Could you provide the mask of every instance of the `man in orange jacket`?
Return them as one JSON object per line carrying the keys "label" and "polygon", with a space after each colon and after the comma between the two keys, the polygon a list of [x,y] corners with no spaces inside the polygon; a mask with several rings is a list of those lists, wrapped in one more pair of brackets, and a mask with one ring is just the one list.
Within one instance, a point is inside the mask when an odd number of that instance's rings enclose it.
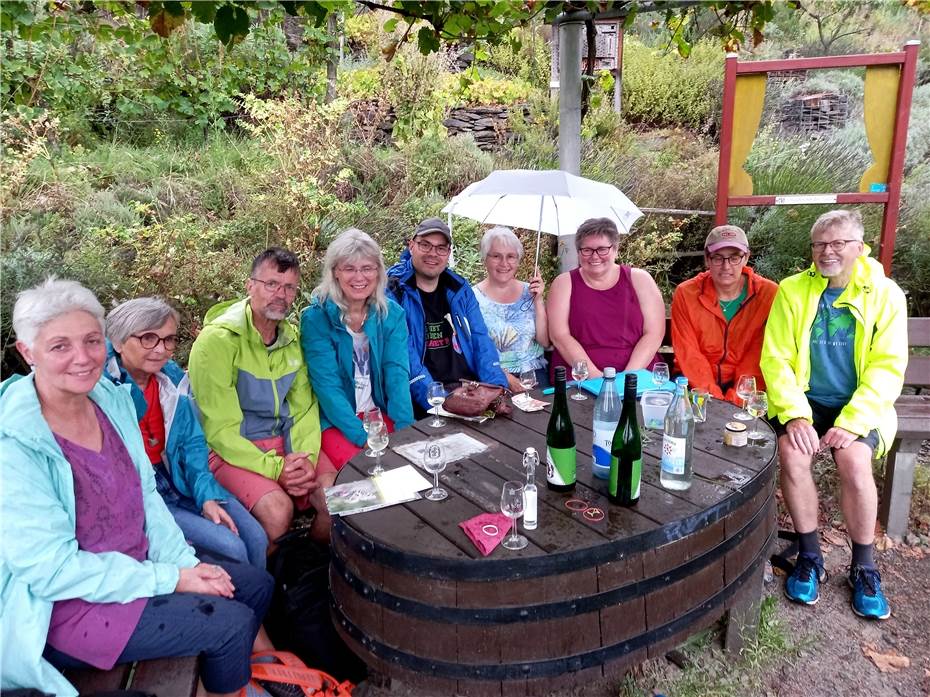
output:
{"label": "man in orange jacket", "polygon": [[740,403],[736,393],[736,383],[741,375],[755,375],[758,390],[764,389],[764,382],[759,365],[765,324],[777,289],[776,283],[754,273],[747,265],[750,252],[745,232],[737,226],[724,225],[713,228],[706,239],[704,253],[707,270],[678,286],[672,299],[672,340],[677,370],[687,376],[690,388],[706,390],[714,397]]}

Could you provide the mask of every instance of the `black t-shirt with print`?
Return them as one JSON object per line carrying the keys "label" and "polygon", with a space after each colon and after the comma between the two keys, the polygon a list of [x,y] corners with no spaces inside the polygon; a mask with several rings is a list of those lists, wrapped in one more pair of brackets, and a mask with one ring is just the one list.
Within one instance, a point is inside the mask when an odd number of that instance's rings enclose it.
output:
{"label": "black t-shirt with print", "polygon": [[459,339],[451,322],[451,313],[444,285],[441,281],[436,290],[431,293],[418,289],[424,309],[425,323],[424,332],[425,340],[424,365],[435,380],[445,384],[456,383],[461,379],[475,380],[475,378],[462,354],[458,343]]}

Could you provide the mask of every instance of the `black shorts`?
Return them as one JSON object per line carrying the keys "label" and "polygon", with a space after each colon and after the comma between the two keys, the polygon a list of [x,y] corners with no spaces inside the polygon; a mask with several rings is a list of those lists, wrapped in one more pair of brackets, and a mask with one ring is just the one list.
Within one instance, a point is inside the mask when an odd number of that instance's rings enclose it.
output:
{"label": "black shorts", "polygon": [[[833,427],[843,407],[829,407],[808,399],[812,412],[813,426],[821,439],[829,429]],[[876,429],[871,429],[867,435],[858,437],[855,442],[864,443],[874,452],[879,444],[879,436]],[[778,439],[787,433],[786,425],[781,423],[776,417],[769,420]]]}

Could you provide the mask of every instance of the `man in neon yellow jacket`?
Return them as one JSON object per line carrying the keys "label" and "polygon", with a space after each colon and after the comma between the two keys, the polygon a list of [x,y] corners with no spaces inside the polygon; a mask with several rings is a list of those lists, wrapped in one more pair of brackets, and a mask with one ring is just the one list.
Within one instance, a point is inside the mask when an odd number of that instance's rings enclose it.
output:
{"label": "man in neon yellow jacket", "polygon": [[785,594],[794,601],[813,605],[819,598],[819,585],[826,577],[817,531],[819,498],[811,473],[812,456],[825,447],[831,449],[840,479],[842,511],[853,546],[849,582],[853,590],[852,605],[857,615],[872,619],[886,619],[891,614],[872,555],[877,513],[877,493],[871,466],[872,457],[882,455],[894,438],[896,428],[895,401],[901,390],[907,362],[907,313],[904,292],[884,274],[881,264],[867,256],[870,250],[864,243],[861,217],[857,211],[836,210],[823,214],[811,229],[812,268],[782,280],[767,322],[760,365],[767,384],[770,416],[777,435],[782,492],[799,537],[800,550],[794,571],[786,578]]}
{"label": "man in neon yellow jacket", "polygon": [[328,540],[329,524],[322,488],[333,484],[336,469],[320,451],[321,432],[317,400],[313,394],[305,366],[297,329],[285,320],[297,294],[300,277],[299,260],[290,252],[280,248],[270,248],[255,258],[247,284],[248,298],[219,304],[208,310],[204,327],[192,347],[189,363],[190,382],[201,416],[207,442],[211,449],[210,467],[219,482],[242,501],[264,528],[271,543],[289,530],[295,506],[302,509],[312,506],[318,511],[311,531],[317,539]]}

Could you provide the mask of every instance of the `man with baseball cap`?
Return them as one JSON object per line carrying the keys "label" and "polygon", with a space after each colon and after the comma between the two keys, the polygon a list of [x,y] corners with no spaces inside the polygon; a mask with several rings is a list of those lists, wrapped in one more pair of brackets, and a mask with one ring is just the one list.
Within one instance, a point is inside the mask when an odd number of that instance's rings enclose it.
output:
{"label": "man with baseball cap", "polygon": [[765,389],[759,365],[765,325],[777,288],[775,283],[756,274],[747,265],[750,251],[745,232],[735,225],[722,225],[712,229],[705,240],[704,257],[707,270],[678,286],[672,299],[672,339],[677,369],[687,377],[691,387],[708,391],[712,396],[738,402],[735,383],[742,374],[755,376],[758,389]]}
{"label": "man with baseball cap", "polygon": [[452,246],[451,231],[440,218],[428,218],[418,225],[399,262],[388,270],[388,290],[405,311],[409,335],[409,356],[412,400],[419,417],[430,407],[427,398],[427,388],[432,381],[439,381],[453,388],[463,378],[508,387],[508,382],[500,366],[498,351],[489,335],[473,291],[465,279],[447,268]]}

